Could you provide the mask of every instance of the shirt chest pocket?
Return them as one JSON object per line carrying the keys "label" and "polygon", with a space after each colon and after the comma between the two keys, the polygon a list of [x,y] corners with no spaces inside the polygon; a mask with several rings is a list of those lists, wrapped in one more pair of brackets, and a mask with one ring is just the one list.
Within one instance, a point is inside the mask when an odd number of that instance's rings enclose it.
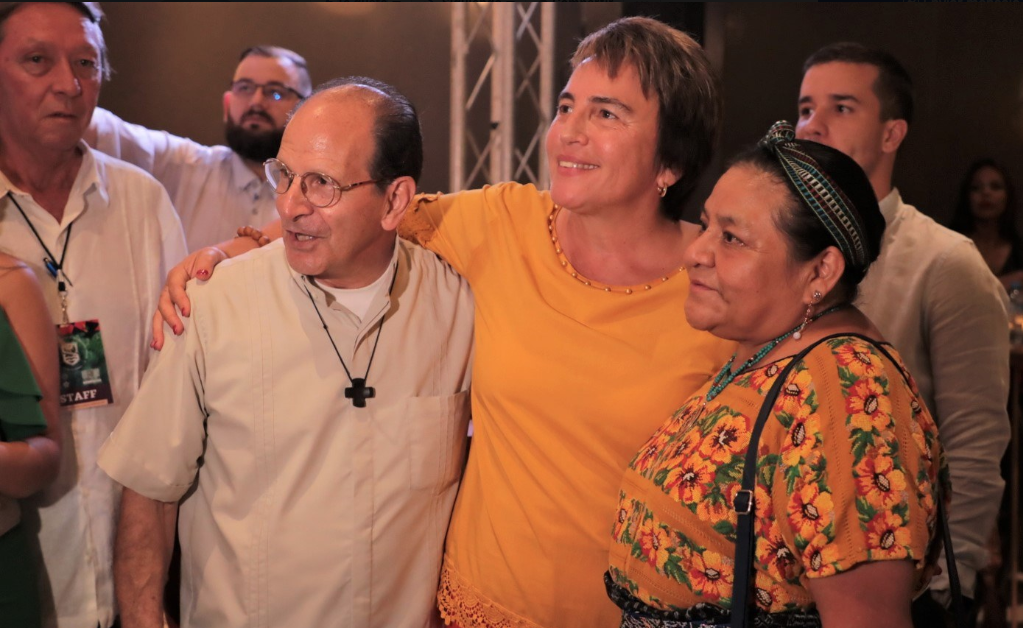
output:
{"label": "shirt chest pocket", "polygon": [[405,420],[408,426],[409,446],[410,480],[412,489],[442,492],[458,480],[462,471],[466,449],[467,430],[469,417],[469,392],[465,391],[451,396],[419,397],[406,399]]}

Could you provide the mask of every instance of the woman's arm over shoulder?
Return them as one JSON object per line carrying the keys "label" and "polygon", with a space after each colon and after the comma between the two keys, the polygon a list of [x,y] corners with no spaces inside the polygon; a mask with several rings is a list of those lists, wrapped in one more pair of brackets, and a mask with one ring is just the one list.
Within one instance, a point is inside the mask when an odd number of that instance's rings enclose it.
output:
{"label": "woman's arm over shoulder", "polygon": [[533,210],[550,205],[549,197],[532,186],[513,183],[502,183],[476,190],[469,190],[447,194],[419,194],[413,199],[398,230],[400,236],[433,251],[446,261],[460,274],[468,278],[469,262],[477,249],[485,243],[492,229],[510,228],[510,222],[519,217],[531,214]]}
{"label": "woman's arm over shoulder", "polygon": [[22,263],[5,255],[0,255],[0,306],[5,312],[15,335],[24,351],[33,375],[42,394],[40,405],[47,424],[46,433],[17,443],[6,443],[0,459],[1,474],[0,492],[16,497],[25,497],[42,488],[56,477],[60,458],[60,431],[58,423],[59,395],[59,372],[55,329],[39,284],[31,270]]}

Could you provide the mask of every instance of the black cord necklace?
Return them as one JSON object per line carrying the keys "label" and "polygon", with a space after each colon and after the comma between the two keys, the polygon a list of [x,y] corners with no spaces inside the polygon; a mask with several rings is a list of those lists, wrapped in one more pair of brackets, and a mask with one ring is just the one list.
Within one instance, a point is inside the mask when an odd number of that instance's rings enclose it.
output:
{"label": "black cord necklace", "polygon": [[71,233],[75,220],[68,225],[61,257],[57,259],[46,245],[32,222],[14,196],[10,190],[6,196],[15,206],[26,222],[45,253],[43,260],[46,270],[57,283],[57,287],[61,302],[62,317],[61,324],[69,324],[67,309],[67,285],[74,286],[64,271],[63,266],[65,260]]}
{"label": "black cord necklace", "polygon": [[[366,407],[366,399],[375,398],[375,388],[365,385],[373,362],[386,316],[381,320],[364,376],[360,378],[353,378],[334,341],[328,327],[317,306],[308,288],[303,286],[325,331],[332,346],[352,386],[345,388],[344,393],[346,398],[352,399],[353,405],[359,408]],[[394,273],[388,291],[388,298],[392,293],[397,275],[397,262],[394,267]]]}

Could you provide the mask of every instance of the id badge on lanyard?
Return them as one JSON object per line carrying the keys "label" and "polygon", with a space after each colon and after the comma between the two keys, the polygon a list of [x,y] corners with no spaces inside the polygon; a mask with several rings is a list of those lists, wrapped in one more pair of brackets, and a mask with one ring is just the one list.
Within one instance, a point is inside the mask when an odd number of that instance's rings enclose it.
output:
{"label": "id badge on lanyard", "polygon": [[66,408],[81,408],[101,406],[113,403],[110,379],[98,320],[89,320],[70,322],[67,314],[68,287],[73,285],[63,269],[74,221],[68,226],[62,253],[59,261],[52,253],[12,193],[8,192],[7,196],[19,211],[45,253],[43,260],[47,272],[56,283],[61,305],[61,321],[57,326],[60,366],[60,406]]}
{"label": "id badge on lanyard", "polygon": [[60,406],[67,408],[84,408],[101,406],[113,403],[112,391],[101,334],[100,324],[98,320],[87,320],[57,325],[60,360]]}

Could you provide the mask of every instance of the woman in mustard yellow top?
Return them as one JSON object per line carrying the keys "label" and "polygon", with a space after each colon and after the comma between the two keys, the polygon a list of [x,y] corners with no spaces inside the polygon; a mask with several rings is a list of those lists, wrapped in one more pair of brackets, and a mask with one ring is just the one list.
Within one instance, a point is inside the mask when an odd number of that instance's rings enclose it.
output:
{"label": "woman in mustard yellow top", "polygon": [[[619,479],[631,454],[678,403],[710,377],[730,353],[732,345],[691,329],[680,311],[690,287],[681,256],[696,227],[680,222],[682,206],[709,160],[720,121],[720,101],[709,63],[696,41],[667,26],[646,18],[626,18],[583,40],[573,59],[574,71],[562,94],[546,142],[551,178],[551,192],[511,183],[450,195],[420,197],[402,231],[440,255],[470,282],[476,300],[476,346],[472,392],[474,442],[448,534],[438,602],[448,623],[468,627],[612,628],[621,614],[605,595],[602,575],[606,568],[608,523],[615,507]],[[207,251],[187,260],[175,273],[200,270],[205,278],[218,251]],[[254,240],[244,238],[226,246],[232,253],[253,247]],[[265,230],[270,237],[280,234],[277,226]]]}
{"label": "woman in mustard yellow top", "polygon": [[[684,311],[693,326],[738,343],[737,351],[713,380],[705,384],[638,450],[625,473],[613,525],[607,586],[610,597],[623,609],[623,626],[675,628],[728,626],[745,573],[752,584],[747,603],[757,627],[910,628],[912,595],[922,587],[935,533],[939,478],[946,479],[936,426],[897,353],[853,304],[858,284],[879,252],[885,224],[868,178],[850,157],[820,144],[795,140],[791,125],[778,122],[759,147],[739,157],[718,182],[701,215],[703,233],[687,250],[686,259],[693,285]],[[736,502],[754,429],[764,403],[768,404],[751,469],[752,568],[740,571],[738,550],[742,502]],[[777,381],[778,393],[775,402],[764,401]]]}

